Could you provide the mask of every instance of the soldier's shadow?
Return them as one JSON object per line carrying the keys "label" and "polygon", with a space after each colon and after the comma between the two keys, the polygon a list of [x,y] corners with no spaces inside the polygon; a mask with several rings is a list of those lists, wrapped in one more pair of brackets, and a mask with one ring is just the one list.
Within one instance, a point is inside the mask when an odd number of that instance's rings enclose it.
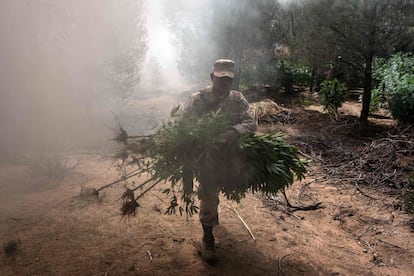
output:
{"label": "soldier's shadow", "polygon": [[278,248],[276,243],[272,256],[265,255],[260,249],[256,242],[248,236],[241,237],[227,230],[226,226],[220,225],[215,228],[214,232],[216,239],[216,253],[218,257],[218,262],[212,265],[206,263],[202,275],[324,275],[321,269],[316,269],[305,262],[298,260],[288,260],[284,261],[284,267],[281,272],[279,261],[281,256],[278,256],[277,252]]}

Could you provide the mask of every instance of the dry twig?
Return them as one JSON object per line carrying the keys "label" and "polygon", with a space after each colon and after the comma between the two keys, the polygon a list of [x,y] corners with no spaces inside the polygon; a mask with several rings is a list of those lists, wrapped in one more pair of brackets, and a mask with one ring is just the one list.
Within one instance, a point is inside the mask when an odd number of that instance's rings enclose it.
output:
{"label": "dry twig", "polygon": [[152,262],[153,258],[153,257],[150,251],[148,250],[146,250],[147,253],[149,257],[150,262]]}
{"label": "dry twig", "polygon": [[240,215],[238,212],[233,206],[229,205],[225,202],[223,203],[236,214],[243,224],[248,231],[252,238],[252,239],[256,241],[256,239],[254,235],[247,224],[244,220]]}
{"label": "dry twig", "polygon": [[369,195],[362,191],[358,184],[356,183],[358,182],[354,182],[354,184],[356,188],[362,195],[371,199],[378,200],[378,198],[373,197]]}
{"label": "dry twig", "polygon": [[321,162],[324,160],[320,158],[315,156],[311,156],[307,154],[302,151],[298,150],[298,153],[307,158],[312,160],[316,159],[317,161]]}
{"label": "dry twig", "polygon": [[379,241],[392,246],[400,249],[407,250],[407,248],[403,247],[387,241],[380,239],[379,240]]}

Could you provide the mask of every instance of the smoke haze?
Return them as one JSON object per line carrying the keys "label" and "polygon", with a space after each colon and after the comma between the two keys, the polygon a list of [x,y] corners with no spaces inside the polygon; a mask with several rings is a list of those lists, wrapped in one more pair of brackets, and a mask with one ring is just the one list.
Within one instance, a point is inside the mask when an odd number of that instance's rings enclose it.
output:
{"label": "smoke haze", "polygon": [[[134,10],[134,1],[100,1],[96,0],[86,1],[22,1],[5,0],[0,2],[0,35],[2,39],[0,53],[1,66],[0,71],[0,151],[38,147],[62,147],[95,144],[112,136],[107,127],[111,120],[110,113],[111,108],[109,98],[115,97],[109,89],[105,90],[103,85],[107,82],[102,77],[122,37],[115,32],[126,27],[132,28],[135,26],[125,26],[124,18],[140,17],[139,10]],[[145,48],[136,43],[136,47],[145,55]],[[140,36],[145,37],[143,31]]]}

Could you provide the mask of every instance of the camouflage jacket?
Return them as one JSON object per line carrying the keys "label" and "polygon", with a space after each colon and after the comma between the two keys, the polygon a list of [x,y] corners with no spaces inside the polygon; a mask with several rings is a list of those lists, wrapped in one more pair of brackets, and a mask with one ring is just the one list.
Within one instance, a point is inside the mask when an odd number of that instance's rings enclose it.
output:
{"label": "camouflage jacket", "polygon": [[207,87],[192,95],[187,101],[184,107],[184,113],[191,113],[201,115],[206,112],[219,110],[229,116],[230,123],[231,127],[238,131],[241,134],[254,133],[256,129],[256,124],[253,116],[251,113],[250,107],[248,102],[242,93],[232,90],[226,98],[218,100],[215,97],[212,91],[212,87]]}

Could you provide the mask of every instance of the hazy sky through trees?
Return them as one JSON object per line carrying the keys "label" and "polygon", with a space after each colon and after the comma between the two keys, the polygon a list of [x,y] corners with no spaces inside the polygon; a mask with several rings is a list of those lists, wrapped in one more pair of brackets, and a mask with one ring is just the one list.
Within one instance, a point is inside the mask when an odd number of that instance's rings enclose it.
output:
{"label": "hazy sky through trees", "polygon": [[182,89],[184,81],[177,69],[178,55],[178,49],[172,44],[172,37],[170,33],[167,29],[163,17],[161,3],[162,0],[145,1],[146,11],[146,17],[148,36],[148,45],[149,47],[146,62],[148,63],[153,57],[157,60],[161,66],[163,75],[166,79],[166,85],[171,87],[173,89]]}

